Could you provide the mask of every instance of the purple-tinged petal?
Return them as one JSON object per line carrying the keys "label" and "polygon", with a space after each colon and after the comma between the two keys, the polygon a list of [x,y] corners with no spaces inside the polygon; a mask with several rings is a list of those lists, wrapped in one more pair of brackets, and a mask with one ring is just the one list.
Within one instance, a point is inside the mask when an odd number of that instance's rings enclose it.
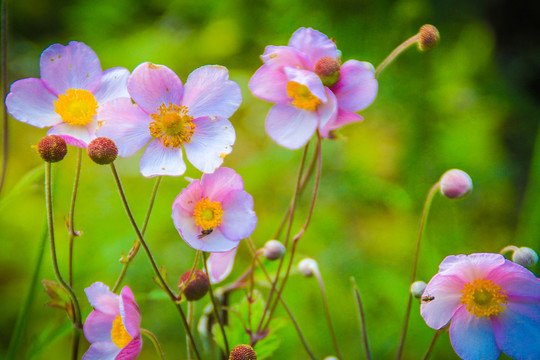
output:
{"label": "purple-tinged petal", "polygon": [[256,227],[257,223],[257,218],[255,213],[253,210],[253,200],[252,196],[243,190],[236,190],[228,193],[221,203],[223,210],[223,221],[219,228],[228,239],[239,241],[248,237],[252,234]]}
{"label": "purple-tinged petal", "polygon": [[122,322],[126,330],[131,337],[134,338],[138,337],[140,332],[141,316],[140,310],[134,299],[133,294],[131,290],[128,286],[124,286],[121,292],[119,305]]}
{"label": "purple-tinged petal", "polygon": [[227,119],[219,117],[214,120],[209,117],[204,117],[192,120],[195,125],[195,130],[190,142],[184,144],[187,159],[200,171],[206,173],[212,173],[223,163],[224,159],[231,151],[236,138],[235,131],[231,123]]}
{"label": "purple-tinged petal", "polygon": [[458,309],[454,316],[449,330],[451,343],[454,350],[458,356],[465,360],[497,360],[500,354],[500,351],[496,343],[491,320],[487,317],[478,317],[469,313],[464,305]]}
{"label": "purple-tinged petal", "polygon": [[504,264],[492,270],[486,277],[488,279],[498,285],[510,296],[523,296],[536,298],[540,302],[540,279],[536,277],[533,273],[522,266],[507,260],[506,260]]}
{"label": "purple-tinged petal", "polygon": [[378,89],[378,85],[377,81],[374,77],[374,70],[372,65],[366,62],[362,62],[355,60],[349,60],[340,67],[340,76],[339,80],[331,89],[336,96],[340,109],[353,112],[361,110],[370,105],[374,100],[377,94]]}
{"label": "purple-tinged petal", "polygon": [[318,60],[323,57],[327,56],[338,60],[338,52],[335,43],[328,38],[325,34],[311,28],[299,28],[292,36],[288,45],[297,49],[306,54],[312,70]]}
{"label": "purple-tinged petal", "polygon": [[6,104],[9,114],[19,121],[41,128],[55,125],[62,122],[61,118],[55,111],[54,101],[58,100],[58,97],[48,90],[40,79],[32,78],[29,78],[16,81],[10,86],[10,92],[6,98]]}
{"label": "purple-tinged petal", "polygon": [[181,193],[177,196],[172,206],[173,210],[178,206],[187,212],[193,214],[195,205],[202,197],[202,188],[201,184],[199,180],[193,180],[186,188],[182,189]]}
{"label": "purple-tinged petal", "polygon": [[233,115],[240,105],[242,101],[242,97],[239,85],[235,82],[230,80],[227,68],[216,65],[206,65],[195,70],[189,75],[185,85],[185,90],[182,104],[188,108],[188,113],[195,118],[210,116],[211,117],[221,117],[228,118]]}
{"label": "purple-tinged petal", "polygon": [[322,83],[320,78],[314,73],[310,71],[289,67],[285,67],[284,70],[288,80],[291,82],[295,82],[302,85],[306,86],[309,90],[311,94],[318,98],[321,102],[325,103],[327,99],[325,88]]}
{"label": "purple-tinged petal", "polygon": [[103,341],[101,342],[97,342],[93,343],[87,352],[83,355],[82,360],[115,360],[117,356],[122,350],[116,346],[112,341]]}
{"label": "purple-tinged petal", "polygon": [[222,252],[220,253],[216,252],[211,254],[207,261],[208,268],[210,280],[212,284],[221,282],[231,273],[234,263],[237,247],[227,252]]}
{"label": "purple-tinged petal", "polygon": [[186,169],[186,165],[183,159],[181,148],[168,148],[163,146],[160,141],[156,139],[147,146],[140,162],[140,168],[141,174],[145,177],[164,176],[162,175],[175,176],[179,176],[185,173]]}
{"label": "purple-tinged petal", "polygon": [[460,301],[462,294],[460,291],[464,286],[464,282],[460,279],[454,276],[445,276],[437,273],[429,282],[424,292],[425,296],[432,296],[433,300],[429,302],[421,304],[420,309],[421,315],[428,326],[434,329],[439,329],[446,325],[461,305]]}
{"label": "purple-tinged petal", "polygon": [[71,41],[66,47],[60,44],[54,44],[45,49],[41,55],[40,62],[40,68],[41,78],[49,89],[57,95],[63,94],[69,89],[82,89],[87,90],[93,93],[99,85],[102,77],[102,69],[98,58],[94,51],[82,42]]}
{"label": "purple-tinged petal", "polygon": [[270,66],[275,69],[281,69],[285,66],[300,68],[307,68],[308,66],[306,55],[294,48],[289,46],[274,46],[270,45],[265,48],[265,53],[261,57],[264,63]]}
{"label": "purple-tinged petal", "polygon": [[133,104],[130,98],[120,98],[108,102],[98,109],[98,120],[101,125],[96,132],[96,136],[101,136],[109,138],[114,141],[118,149],[118,155],[121,157],[128,157],[134,154],[148,143],[152,138],[149,129],[151,118],[137,106]]}
{"label": "purple-tinged petal", "polygon": [[212,233],[202,238],[203,245],[200,250],[207,252],[226,252],[238,247],[239,241],[235,241],[227,238],[222,232],[219,227],[214,229]]}
{"label": "purple-tinged petal", "polygon": [[321,132],[322,137],[325,138],[327,137],[331,126],[335,121],[337,117],[338,113],[338,104],[335,95],[329,89],[325,87],[325,90],[328,101],[318,106],[317,111],[319,118],[319,128]]}
{"label": "purple-tinged petal", "polygon": [[48,130],[47,135],[58,135],[64,138],[65,141],[70,145],[82,148],[86,148],[89,142],[95,138],[96,138],[95,133],[88,130],[94,128],[96,123],[95,116],[93,120],[94,124],[80,125],[72,125],[63,122],[58,124],[54,126]]}
{"label": "purple-tinged petal", "polygon": [[338,109],[338,113],[336,118],[334,122],[328,123],[329,130],[335,130],[354,122],[359,122],[363,120],[363,118],[359,115],[353,112],[348,111],[340,109]]}
{"label": "purple-tinged petal", "polygon": [[116,316],[114,315],[104,313],[98,310],[93,310],[88,316],[84,324],[84,333],[87,340],[91,343],[102,341],[112,341],[111,336],[111,332],[114,320]]}
{"label": "purple-tinged petal", "polygon": [[224,167],[217,169],[213,174],[203,174],[201,182],[203,193],[203,197],[207,197],[212,201],[217,201],[221,202],[228,193],[235,190],[243,190],[244,186],[242,177],[232,169]]}
{"label": "purple-tinged petal", "polygon": [[310,140],[318,126],[318,117],[317,113],[298,108],[285,104],[276,104],[271,109],[266,119],[265,127],[268,134],[272,139],[280,145],[290,149],[297,149],[303,146]]}
{"label": "purple-tinged petal", "polygon": [[116,357],[115,360],[134,360],[139,354],[141,350],[142,346],[142,339],[140,335],[139,335],[127,344],[120,352]]}
{"label": "purple-tinged petal", "polygon": [[96,282],[89,287],[85,289],[85,292],[91,305],[97,310],[103,313],[115,316],[119,314],[119,296],[115,294],[110,291],[108,286],[100,282]]}
{"label": "purple-tinged petal", "polygon": [[169,68],[163,65],[156,65],[149,62],[145,62],[137,66],[133,71],[128,80],[127,85],[129,93],[133,99],[143,110],[149,114],[153,114],[158,112],[158,108],[164,103],[166,107],[170,103],[179,106],[184,92],[182,83],[179,77]]}
{"label": "purple-tinged petal", "polygon": [[250,80],[249,87],[254,96],[258,97],[264,100],[277,103],[290,101],[290,98],[287,94],[287,89],[288,79],[283,71],[274,69],[268,65],[262,65],[255,73]]}
{"label": "purple-tinged petal", "polygon": [[129,71],[127,69],[120,67],[116,67],[104,71],[100,84],[96,91],[93,93],[96,100],[100,105],[117,98],[125,97],[129,98],[130,96],[127,90],[127,82],[130,75]]}
{"label": "purple-tinged petal", "polygon": [[453,275],[458,277],[465,282],[471,282],[477,279],[485,278],[492,270],[504,264],[506,259],[500,254],[488,253],[476,253],[468,255],[447,256],[439,266],[439,273],[445,275]]}

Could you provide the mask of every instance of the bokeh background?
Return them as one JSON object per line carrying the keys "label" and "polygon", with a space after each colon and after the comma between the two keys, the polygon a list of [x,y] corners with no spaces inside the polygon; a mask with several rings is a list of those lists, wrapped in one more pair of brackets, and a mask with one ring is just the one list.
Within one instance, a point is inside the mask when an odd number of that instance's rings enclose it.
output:
{"label": "bokeh background", "polygon": [[[207,63],[228,66],[231,78],[241,85],[244,104],[231,119],[237,132],[237,143],[224,164],[242,174],[247,191],[253,195],[259,223],[252,240],[259,246],[272,237],[292,194],[301,151],[289,151],[274,144],[264,132],[264,119],[271,105],[252,96],[247,86],[250,77],[261,64],[259,56],[267,45],[286,45],[291,34],[300,26],[313,27],[336,39],[344,60],[357,59],[378,65],[395,46],[414,34],[425,23],[435,24],[442,35],[439,47],[425,54],[411,48],[379,76],[379,93],[374,103],[361,114],[366,121],[342,129],[337,140],[323,142],[324,161],[320,192],[310,228],[298,247],[300,255],[317,259],[327,287],[331,311],[342,352],[347,359],[363,358],[357,314],[349,277],[355,277],[363,298],[372,353],[377,360],[395,357],[408,293],[410,270],[421,210],[428,190],[448,168],[459,168],[471,174],[475,188],[467,199],[452,201],[439,195],[434,199],[421,250],[418,278],[429,281],[446,255],[479,252],[497,252],[509,243],[540,250],[540,147],[538,138],[540,82],[540,47],[537,41],[540,4],[510,1],[339,0],[335,1],[241,0],[162,1],[94,0],[55,1],[47,0],[9,1],[9,82],[26,77],[39,77],[39,53],[51,44],[82,40],[96,51],[104,69],[121,65],[131,70],[141,62],[148,61],[169,66],[184,80],[192,70]],[[37,169],[42,164],[33,147],[46,132],[10,119],[10,152],[6,183],[0,198],[0,355],[6,352],[21,304],[31,284],[31,276],[45,223],[42,173]],[[76,211],[76,228],[84,233],[75,243],[74,288],[80,298],[85,317],[91,310],[82,289],[99,280],[112,286],[121,268],[120,255],[131,247],[134,237],[108,167],[99,167],[85,156]],[[139,254],[123,283],[132,287],[143,314],[142,326],[156,333],[169,359],[185,359],[185,337],[177,312],[152,281],[153,272],[144,254]],[[188,183],[182,178],[164,178],[146,237],[159,264],[166,266],[171,287],[192,264],[194,251],[179,238],[170,218],[172,200]],[[38,283],[18,358],[39,359],[67,358],[70,351],[70,323],[63,312],[44,306],[48,298]],[[333,354],[316,281],[293,273],[284,295],[318,358]],[[55,168],[55,204],[58,247],[62,270],[67,270],[67,231],[63,225],[68,212],[77,152],[71,148],[67,158]],[[137,168],[141,154],[116,161],[133,211],[142,223],[154,180],[141,177]],[[424,354],[434,333],[423,321],[414,302],[404,359],[418,359]],[[285,325],[274,331],[282,340],[272,359],[307,359],[294,330],[281,308],[278,312]],[[446,333],[435,346],[432,359],[456,359]],[[234,271],[225,284],[240,275],[249,264],[249,251],[245,244],[240,247]],[[310,187],[302,199],[295,229],[301,227],[309,202]],[[39,278],[54,280],[47,248]],[[152,347],[146,339],[140,359],[157,358]],[[200,173],[188,165],[186,176],[198,178]],[[195,305],[199,315],[209,298]],[[230,299],[234,304],[243,296],[242,290]],[[81,353],[89,347],[85,339],[81,344]]]}

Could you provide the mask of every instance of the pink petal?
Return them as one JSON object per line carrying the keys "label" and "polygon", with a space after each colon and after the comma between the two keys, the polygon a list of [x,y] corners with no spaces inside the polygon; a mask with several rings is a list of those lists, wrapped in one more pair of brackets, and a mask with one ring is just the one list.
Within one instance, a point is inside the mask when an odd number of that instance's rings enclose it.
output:
{"label": "pink petal", "polygon": [[130,98],[120,98],[108,102],[98,109],[98,119],[102,125],[96,132],[96,136],[102,136],[112,139],[115,143],[118,149],[118,155],[122,157],[128,157],[134,154],[148,143],[152,138],[149,131],[149,125],[152,119],[137,106],[133,104]]}
{"label": "pink petal", "polygon": [[488,279],[500,286],[509,296],[518,296],[533,297],[540,301],[540,279],[535,276],[532,272],[521,266],[506,259],[505,264],[492,270],[486,277]]}
{"label": "pink petal", "polygon": [[181,208],[187,212],[193,214],[195,205],[198,201],[202,199],[202,187],[199,180],[194,180],[185,188],[181,192],[174,201],[172,206],[173,210],[177,207]]}
{"label": "pink petal", "polygon": [[61,118],[55,111],[54,101],[58,100],[58,97],[48,90],[40,79],[30,78],[15,81],[10,88],[10,92],[6,98],[6,104],[9,114],[19,121],[41,128],[51,126],[62,122]]}
{"label": "pink petal", "polygon": [[134,360],[139,354],[141,350],[142,346],[142,339],[140,335],[139,335],[127,344],[116,357],[115,360]]}
{"label": "pink petal", "polygon": [[121,349],[116,346],[112,341],[102,341],[93,343],[87,352],[83,355],[82,360],[115,360],[117,355],[121,352]]}
{"label": "pink petal", "polygon": [[219,228],[228,239],[235,241],[239,241],[248,237],[252,234],[256,227],[257,223],[257,218],[253,208],[254,205],[252,196],[243,190],[235,190],[228,193],[222,201],[223,215],[223,221]]}
{"label": "pink petal", "polygon": [[212,201],[217,201],[221,202],[228,193],[235,190],[243,190],[244,186],[242,177],[232,169],[223,167],[218,169],[213,174],[203,174],[201,181],[203,192],[203,197],[207,197]]}
{"label": "pink petal", "polygon": [[271,109],[266,119],[265,127],[268,134],[272,139],[280,145],[290,149],[297,149],[303,146],[310,140],[318,126],[318,116],[316,113],[297,108],[286,104],[276,104]]}
{"label": "pink petal", "polygon": [[134,299],[133,294],[131,290],[128,286],[124,286],[121,292],[119,305],[121,317],[126,330],[131,337],[134,338],[138,337],[140,332],[141,316],[140,310]]}
{"label": "pink petal", "polygon": [[359,115],[353,112],[350,112],[345,110],[339,109],[338,112],[337,117],[334,122],[327,124],[330,126],[330,130],[335,130],[353,122],[358,122],[363,120],[363,118]]}
{"label": "pink petal", "polygon": [[211,117],[220,117],[229,118],[239,108],[242,98],[240,88],[236,82],[229,80],[228,70],[225,67],[216,65],[207,65],[194,70],[188,77],[185,87],[185,94],[182,102],[184,106],[188,106],[188,113],[195,118],[210,116]]}
{"label": "pink petal", "polygon": [[208,270],[211,283],[218,283],[222,281],[231,273],[234,263],[237,247],[227,252],[215,252],[211,254],[207,261]]}
{"label": "pink petal", "polygon": [[330,129],[331,124],[333,124],[338,114],[338,106],[335,95],[326,87],[324,87],[328,101],[318,106],[317,111],[319,118],[319,128],[321,132],[322,137],[326,138]]}
{"label": "pink petal", "polygon": [[426,303],[421,303],[420,310],[422,316],[428,326],[434,329],[439,329],[446,325],[461,305],[460,301],[462,294],[460,291],[464,286],[464,282],[460,279],[454,276],[445,276],[437,273],[429,282],[424,292],[425,296],[431,296],[435,299]]}
{"label": "pink petal", "polygon": [[253,94],[255,96],[267,101],[278,103],[282,102],[286,102],[290,100],[290,98],[287,94],[287,88],[288,80],[283,71],[274,68],[267,65],[262,65],[252,77],[249,83],[249,87]]}
{"label": "pink petal", "polygon": [[203,117],[192,120],[196,127],[190,142],[183,145],[188,159],[197,169],[205,173],[212,173],[222,164],[224,159],[231,151],[236,138],[235,131],[231,123],[227,119],[219,117],[213,121],[210,117]]}
{"label": "pink petal", "polygon": [[307,69],[308,65],[307,58],[305,54],[298,50],[292,47],[288,46],[274,46],[270,45],[265,48],[265,53],[261,57],[264,63],[270,66],[275,69],[281,69],[285,66]]}
{"label": "pink petal", "polygon": [[180,78],[170,69],[163,65],[156,65],[149,62],[145,62],[137,66],[129,78],[127,85],[129,93],[133,99],[143,110],[149,114],[158,113],[157,109],[164,103],[166,107],[170,104],[180,105],[183,93],[183,87]]}
{"label": "pink petal", "polygon": [[113,323],[115,319],[116,315],[106,314],[98,310],[93,310],[88,316],[84,324],[84,333],[87,340],[91,343],[102,341],[111,341],[111,332]]}
{"label": "pink petal", "polygon": [[506,259],[500,254],[486,253],[475,253],[477,254],[451,256],[447,256],[439,266],[439,273],[443,275],[453,275],[458,277],[465,282],[469,282],[486,277],[492,270],[504,264]]}
{"label": "pink petal", "polygon": [[378,83],[374,76],[374,70],[372,65],[366,62],[361,62],[354,60],[349,60],[340,67],[340,76],[339,81],[331,88],[338,100],[339,108],[345,110],[355,112],[363,109],[370,105],[374,100],[377,94],[378,88]]}
{"label": "pink petal", "polygon": [[125,97],[129,98],[129,94],[127,90],[127,82],[130,75],[129,71],[127,69],[120,67],[116,67],[104,71],[98,88],[94,93],[94,97],[100,106],[108,101],[118,98]]}
{"label": "pink petal", "polygon": [[322,83],[319,77],[314,73],[310,71],[289,67],[285,67],[284,70],[288,80],[291,82],[295,82],[306,86],[313,95],[318,98],[321,102],[325,103],[327,99],[325,88]]}
{"label": "pink petal", "polygon": [[116,316],[119,314],[119,296],[115,294],[110,291],[108,286],[100,282],[96,282],[89,287],[85,289],[85,292],[91,305],[97,310],[103,313]]}
{"label": "pink petal", "polygon": [[82,89],[87,90],[93,93],[99,85],[102,77],[102,69],[98,58],[94,51],[82,42],[71,41],[66,47],[60,44],[54,44],[45,49],[41,55],[40,62],[40,66],[41,78],[49,89],[57,95],[66,93],[66,89]]}
{"label": "pink petal", "polygon": [[159,140],[153,140],[146,148],[140,162],[140,170],[142,175],[146,177],[163,176],[163,175],[174,176],[179,176],[185,173],[186,167],[182,154],[182,148],[168,148],[163,146]]}
{"label": "pink petal", "polygon": [[89,142],[95,138],[96,138],[95,133],[91,129],[96,128],[97,121],[95,116],[91,123],[86,125],[72,125],[63,122],[58,124],[54,126],[48,130],[47,135],[58,135],[64,138],[65,141],[70,145],[82,148],[86,148]]}
{"label": "pink petal", "polygon": [[330,40],[325,34],[311,28],[299,28],[292,36],[288,45],[297,49],[306,54],[312,70],[313,67],[320,58],[327,56],[338,60],[338,52],[335,43]]}

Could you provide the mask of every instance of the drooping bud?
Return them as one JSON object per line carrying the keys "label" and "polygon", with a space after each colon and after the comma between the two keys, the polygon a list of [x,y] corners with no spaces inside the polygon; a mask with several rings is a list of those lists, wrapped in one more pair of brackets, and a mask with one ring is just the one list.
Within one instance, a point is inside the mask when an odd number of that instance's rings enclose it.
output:
{"label": "drooping bud", "polygon": [[98,164],[102,165],[106,165],[111,163],[117,158],[118,150],[115,144],[111,139],[103,137],[98,137],[90,142],[87,149],[89,157]]}
{"label": "drooping bud", "polygon": [[526,247],[520,247],[513,253],[512,257],[512,261],[522,266],[527,267],[531,267],[537,264],[539,259],[538,255],[533,249]]}
{"label": "drooping bud", "polygon": [[238,345],[233,348],[230,354],[229,359],[230,360],[256,360],[257,358],[256,354],[252,347],[248,345],[242,344],[243,345]]}
{"label": "drooping bud", "polygon": [[196,270],[189,283],[186,283],[190,277],[191,269],[183,274],[180,278],[179,284],[180,296],[183,294],[188,301],[195,301],[200,299],[206,295],[209,290],[210,284],[209,279],[205,272],[201,270]]}
{"label": "drooping bud", "polygon": [[315,64],[314,71],[319,77],[324,85],[330,87],[336,84],[339,79],[340,75],[340,66],[339,62],[335,59],[331,57],[326,56],[323,57]]}
{"label": "drooping bud", "polygon": [[413,297],[418,298],[418,299],[421,298],[427,285],[425,282],[421,281],[415,281],[417,282],[412,283],[410,287],[410,291]]}
{"label": "drooping bud", "polygon": [[266,259],[271,260],[276,260],[281,258],[285,252],[286,250],[283,244],[280,242],[276,240],[269,240],[265,245],[263,249],[263,254]]}
{"label": "drooping bud", "polygon": [[440,180],[440,189],[442,194],[448,198],[453,199],[463,198],[469,194],[472,190],[473,186],[471,178],[468,174],[461,170],[453,169],[449,170],[443,174]]}
{"label": "drooping bud", "polygon": [[67,153],[67,145],[64,139],[57,135],[50,135],[41,139],[37,146],[37,149],[42,159],[47,162],[52,163],[61,161],[65,157]]}
{"label": "drooping bud", "polygon": [[421,26],[419,33],[418,46],[421,51],[426,51],[434,48],[437,44],[439,42],[440,36],[438,29],[435,26],[428,24]]}
{"label": "drooping bud", "polygon": [[309,277],[313,276],[317,271],[318,273],[318,266],[317,262],[313,259],[309,258],[304,259],[299,262],[298,267],[299,270],[304,276]]}

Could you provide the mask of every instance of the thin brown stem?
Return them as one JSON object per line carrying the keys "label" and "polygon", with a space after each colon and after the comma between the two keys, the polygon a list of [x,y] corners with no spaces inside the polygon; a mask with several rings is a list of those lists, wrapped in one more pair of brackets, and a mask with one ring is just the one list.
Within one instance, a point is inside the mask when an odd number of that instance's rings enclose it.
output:
{"label": "thin brown stem", "polygon": [[351,276],[351,281],[353,284],[353,290],[358,308],[362,337],[364,352],[367,360],[372,360],[372,358],[369,347],[369,343],[367,333],[367,329],[365,321],[365,317],[361,299],[359,291],[354,278]]}
{"label": "thin brown stem", "polygon": [[3,125],[3,140],[2,147],[3,151],[2,158],[2,166],[0,178],[0,194],[3,188],[6,176],[7,166],[8,161],[9,141],[8,130],[9,132],[8,121],[8,117],[7,108],[4,101],[7,95],[8,91],[7,64],[8,41],[7,6],[7,0],[1,0],[1,23],[2,34],[1,38],[2,60],[1,70],[2,84],[2,103]]}
{"label": "thin brown stem", "polygon": [[74,229],[74,222],[75,204],[77,195],[80,176],[82,163],[82,148],[78,148],[77,155],[76,169],[73,189],[69,214],[69,226],[68,230],[69,234],[69,273],[69,285],[73,288],[73,252],[74,238],[80,234]]}
{"label": "thin brown stem", "polygon": [[[190,301],[189,303],[188,301],[188,308],[187,319],[188,325],[191,329],[192,328],[194,313],[194,302]],[[192,349],[190,345],[189,337],[186,335],[186,342],[187,356],[188,360],[192,360],[193,358],[193,353]]]}
{"label": "thin brown stem", "polygon": [[413,36],[405,41],[401,44],[379,65],[375,71],[374,76],[376,79],[384,69],[406,49],[411,45],[412,45],[418,42],[420,36],[419,32]]}
{"label": "thin brown stem", "polygon": [[429,357],[439,336],[443,332],[445,328],[444,328],[436,331],[430,344],[427,350],[425,356],[424,354],[423,360],[427,360]]}
{"label": "thin brown stem", "polygon": [[323,279],[318,268],[315,268],[314,274],[318,281],[319,286],[321,293],[325,314],[326,319],[328,327],[336,353],[339,359],[343,358],[339,348],[336,335],[332,324],[325,288]]}

